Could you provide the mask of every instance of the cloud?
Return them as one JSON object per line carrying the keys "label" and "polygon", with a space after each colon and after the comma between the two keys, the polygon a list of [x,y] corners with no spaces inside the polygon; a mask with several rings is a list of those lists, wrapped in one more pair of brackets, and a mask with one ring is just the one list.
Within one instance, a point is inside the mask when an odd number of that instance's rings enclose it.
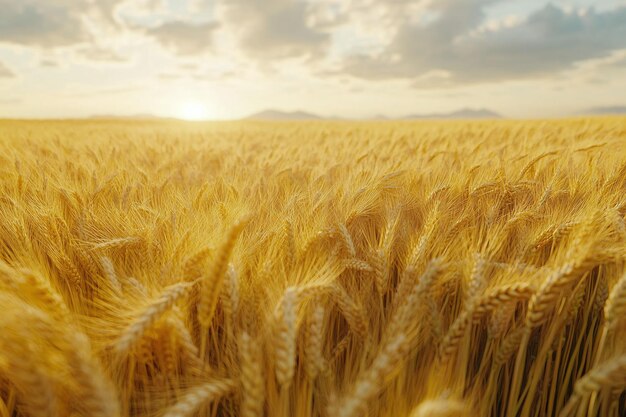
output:
{"label": "cloud", "polygon": [[11,78],[15,77],[15,74],[11,71],[1,62],[0,63],[0,78]]}
{"label": "cloud", "polygon": [[[71,47],[72,57],[78,62],[91,61],[95,64],[135,60],[145,52],[138,47],[147,37],[177,55],[184,56],[186,61],[210,52],[217,62],[242,67],[251,62],[267,64],[290,58],[308,58],[294,63],[294,67],[313,77],[354,77],[366,80],[403,80],[418,86],[440,87],[533,78],[554,77],[572,69],[589,68],[585,74],[606,74],[606,68],[623,68],[625,60],[615,57],[609,62],[604,60],[619,50],[626,51],[626,5],[609,9],[578,9],[549,4],[537,8],[537,1],[527,3],[525,15],[494,17],[498,4],[511,0],[183,0],[179,2],[156,0],[0,0],[0,44],[8,43],[52,51],[59,47]],[[159,68],[162,74],[175,74],[176,60],[169,56],[171,68]],[[202,79],[203,75],[189,68],[187,76]],[[11,72],[0,66],[0,76],[7,77]],[[53,67],[53,61],[43,60],[42,66]]]}
{"label": "cloud", "polygon": [[359,77],[371,79],[387,79],[396,78],[417,79],[431,73],[438,74],[438,85],[506,80],[546,76],[574,67],[577,62],[606,56],[615,50],[626,47],[626,7],[600,12],[593,9],[567,11],[551,4],[530,13],[527,17],[486,27],[486,7],[499,0],[471,0],[461,1],[445,0],[432,3],[429,10],[435,17],[424,23],[417,19],[406,18],[385,50],[377,56],[350,56],[345,61],[343,70]]}
{"label": "cloud", "polygon": [[330,35],[320,28],[313,27],[309,22],[311,7],[306,2],[290,0],[228,0],[223,2],[225,12],[224,17],[231,29],[237,33],[239,43],[245,54],[254,58],[275,59],[309,56],[318,56],[323,54],[330,41]]}
{"label": "cloud", "polygon": [[93,36],[91,32],[94,26],[103,24],[119,26],[116,21],[115,10],[126,0],[99,0],[87,1],[65,0],[0,0],[0,42],[48,48],[66,46],[92,41]]}
{"label": "cloud", "polygon": [[27,45],[48,46],[59,46],[72,44],[86,40],[88,37],[79,14],[70,1],[60,1],[52,2],[41,0],[0,0],[0,42],[7,42]]}
{"label": "cloud", "polygon": [[199,24],[178,20],[164,23],[156,27],[147,30],[147,34],[169,49],[180,55],[192,55],[202,53],[212,49],[213,45],[213,34],[219,26],[216,22],[201,23]]}

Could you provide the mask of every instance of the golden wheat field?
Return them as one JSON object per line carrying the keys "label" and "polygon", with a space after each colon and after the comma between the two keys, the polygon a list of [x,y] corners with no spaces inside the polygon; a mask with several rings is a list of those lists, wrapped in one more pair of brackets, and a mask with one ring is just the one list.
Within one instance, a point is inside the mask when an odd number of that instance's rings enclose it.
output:
{"label": "golden wheat field", "polygon": [[73,122],[1,122],[0,130],[0,416],[182,417],[201,416],[447,417],[626,416],[626,118],[597,118],[545,121],[445,122],[242,122],[206,123],[93,121]]}

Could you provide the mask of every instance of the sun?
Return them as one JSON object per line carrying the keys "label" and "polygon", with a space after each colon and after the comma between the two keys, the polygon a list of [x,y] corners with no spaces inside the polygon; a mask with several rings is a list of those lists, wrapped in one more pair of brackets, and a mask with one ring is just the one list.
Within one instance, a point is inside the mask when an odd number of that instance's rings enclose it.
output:
{"label": "sun", "polygon": [[181,119],[191,121],[199,121],[211,119],[213,115],[212,114],[211,110],[207,104],[199,101],[188,101],[181,104],[177,112],[176,116]]}

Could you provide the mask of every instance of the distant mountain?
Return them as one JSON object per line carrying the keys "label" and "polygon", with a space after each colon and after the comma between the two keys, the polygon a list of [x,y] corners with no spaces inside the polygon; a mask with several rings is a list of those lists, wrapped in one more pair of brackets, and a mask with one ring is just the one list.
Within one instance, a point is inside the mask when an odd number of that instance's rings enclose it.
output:
{"label": "distant mountain", "polygon": [[[416,119],[495,119],[503,117],[499,114],[487,109],[472,109],[468,108],[448,113],[420,114],[414,114],[404,117],[398,118],[407,120]],[[302,111],[297,111],[291,112],[275,110],[266,110],[251,115],[245,118],[248,120],[268,120],[272,121],[289,120],[341,120],[340,118],[334,117],[325,117]],[[372,117],[368,117],[367,120],[391,120],[396,119],[379,114]]]}
{"label": "distant mountain", "polygon": [[284,120],[316,120],[323,119],[323,117],[314,114],[301,111],[296,111],[290,112],[275,110],[266,110],[251,115],[246,117],[245,119],[252,120],[269,120],[273,121]]}
{"label": "distant mountain", "polygon": [[588,115],[615,115],[626,114],[626,106],[608,106],[604,107],[596,107],[588,109],[585,111],[581,112],[581,114]]}
{"label": "distant mountain", "polygon": [[404,117],[404,119],[495,119],[502,118],[501,115],[488,109],[477,109],[465,108],[453,112],[447,113],[419,114],[415,114]]}

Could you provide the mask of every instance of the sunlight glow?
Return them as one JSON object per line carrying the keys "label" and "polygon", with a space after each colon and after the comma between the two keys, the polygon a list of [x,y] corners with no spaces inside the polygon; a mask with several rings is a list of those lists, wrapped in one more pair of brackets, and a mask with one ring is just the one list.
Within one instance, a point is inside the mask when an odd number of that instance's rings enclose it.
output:
{"label": "sunlight glow", "polygon": [[197,101],[189,101],[181,104],[177,112],[176,117],[184,120],[193,121],[198,121],[207,120],[213,118],[214,116],[209,108],[205,103]]}

